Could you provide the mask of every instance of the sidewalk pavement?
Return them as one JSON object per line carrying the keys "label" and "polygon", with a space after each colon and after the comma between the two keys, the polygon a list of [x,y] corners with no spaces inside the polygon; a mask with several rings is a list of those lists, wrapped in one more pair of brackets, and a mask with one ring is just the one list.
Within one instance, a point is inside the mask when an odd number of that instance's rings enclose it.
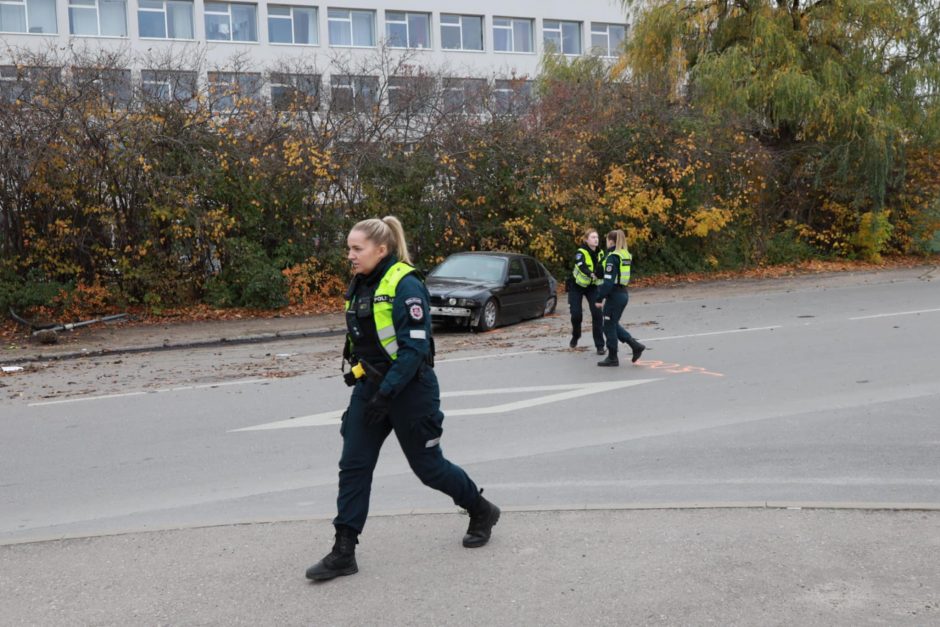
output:
{"label": "sidewalk pavement", "polygon": [[157,324],[139,324],[123,322],[102,323],[71,331],[64,331],[57,334],[59,341],[55,344],[42,344],[24,333],[23,340],[14,348],[8,348],[0,354],[0,364],[4,365],[40,361],[73,359],[90,356],[215,346],[270,342],[280,340],[339,335],[345,332],[345,322],[341,313],[304,316],[261,318]]}
{"label": "sidewalk pavement", "polygon": [[360,573],[321,583],[306,582],[303,571],[329,550],[332,530],[327,520],[261,523],[162,531],[4,546],[0,550],[0,623],[11,625],[418,625],[935,625],[940,623],[940,527],[937,512],[708,507],[700,509],[537,511],[505,510],[488,546],[465,550],[459,543],[468,518],[455,513],[372,516],[357,550]]}
{"label": "sidewalk pavement", "polygon": [[[940,625],[940,506],[897,508],[881,505],[727,503],[636,508],[619,503],[606,508],[571,507],[544,511],[506,507],[489,546],[468,551],[459,544],[468,519],[451,509],[437,512],[375,513],[360,541],[358,574],[318,585],[305,581],[304,570],[330,549],[332,530],[328,520],[268,521],[217,527],[154,530],[115,535],[0,546],[0,624],[19,625],[695,625],[714,623],[726,625]],[[66,359],[107,352],[156,350],[342,333],[342,316],[333,315],[155,326],[97,325],[52,346],[33,345],[12,351],[15,360]]]}

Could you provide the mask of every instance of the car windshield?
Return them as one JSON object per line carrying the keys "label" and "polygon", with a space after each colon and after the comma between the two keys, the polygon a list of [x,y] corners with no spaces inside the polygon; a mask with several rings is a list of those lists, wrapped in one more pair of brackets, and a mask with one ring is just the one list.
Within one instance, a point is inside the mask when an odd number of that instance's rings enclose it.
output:
{"label": "car windshield", "polygon": [[461,279],[486,282],[500,282],[503,278],[506,262],[504,258],[481,255],[455,255],[448,258],[433,270],[429,275],[438,278]]}

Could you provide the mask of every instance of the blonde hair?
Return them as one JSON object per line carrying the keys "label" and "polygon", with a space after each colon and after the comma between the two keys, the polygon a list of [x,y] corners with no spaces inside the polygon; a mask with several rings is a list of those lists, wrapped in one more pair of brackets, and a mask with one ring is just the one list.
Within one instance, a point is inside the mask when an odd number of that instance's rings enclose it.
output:
{"label": "blonde hair", "polygon": [[395,216],[387,216],[381,219],[374,218],[361,221],[353,226],[351,230],[363,232],[366,238],[377,245],[385,245],[391,253],[395,253],[401,262],[413,265],[409,253],[403,227],[400,221]]}
{"label": "blonde hair", "polygon": [[627,249],[626,238],[623,230],[617,229],[609,232],[606,237],[607,242],[614,241],[614,247],[616,250]]}

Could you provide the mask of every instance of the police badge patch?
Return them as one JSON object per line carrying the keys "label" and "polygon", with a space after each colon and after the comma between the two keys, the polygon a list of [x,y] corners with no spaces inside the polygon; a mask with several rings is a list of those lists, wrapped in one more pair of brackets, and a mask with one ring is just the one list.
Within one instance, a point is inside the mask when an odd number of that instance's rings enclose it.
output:
{"label": "police badge patch", "polygon": [[424,313],[423,308],[421,304],[414,304],[409,307],[409,314],[412,319],[416,321],[420,321],[424,318]]}

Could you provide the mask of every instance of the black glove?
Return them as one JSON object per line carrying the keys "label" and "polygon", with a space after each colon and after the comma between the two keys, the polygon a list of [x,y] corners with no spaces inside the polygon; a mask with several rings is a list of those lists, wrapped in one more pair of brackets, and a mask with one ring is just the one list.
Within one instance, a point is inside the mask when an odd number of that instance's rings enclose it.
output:
{"label": "black glove", "polygon": [[391,398],[381,392],[377,392],[366,404],[364,413],[367,423],[371,425],[377,424],[386,418],[389,413],[391,402]]}

